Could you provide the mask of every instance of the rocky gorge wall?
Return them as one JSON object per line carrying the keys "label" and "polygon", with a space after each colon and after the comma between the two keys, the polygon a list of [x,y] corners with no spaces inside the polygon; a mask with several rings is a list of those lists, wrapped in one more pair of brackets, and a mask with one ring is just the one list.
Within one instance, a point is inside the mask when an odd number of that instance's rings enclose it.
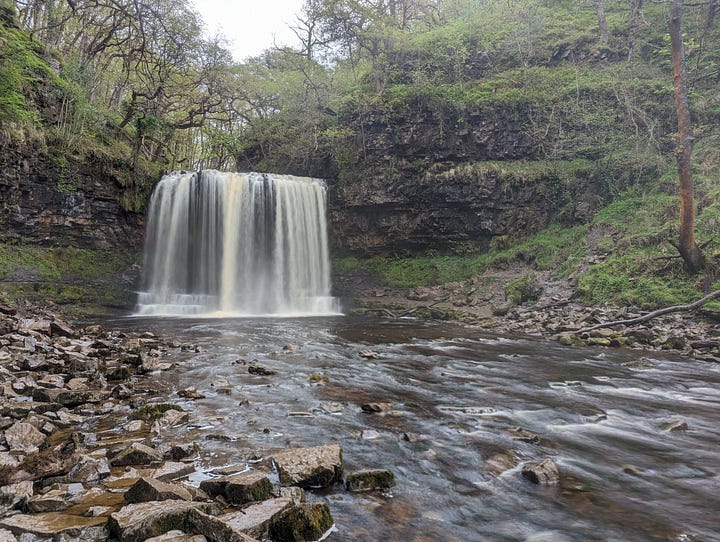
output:
{"label": "rocky gorge wall", "polygon": [[552,220],[575,222],[586,219],[597,203],[599,188],[594,184],[592,164],[586,161],[556,162],[539,159],[535,143],[519,121],[511,117],[499,118],[497,111],[491,116],[477,110],[465,116],[421,108],[415,111],[402,113],[380,112],[356,118],[355,161],[338,180],[329,184],[329,217],[333,252],[337,254],[387,254],[404,250],[417,252],[430,249],[446,252],[468,242],[480,249],[487,248],[493,238],[525,236],[544,227]]}
{"label": "rocky gorge wall", "polygon": [[2,242],[22,242],[47,246],[70,246],[79,248],[108,250],[112,249],[137,251],[142,249],[143,221],[142,213],[126,211],[121,204],[124,196],[121,174],[110,165],[88,157],[69,156],[60,161],[49,154],[41,141],[5,145],[0,156],[0,203],[2,227]]}

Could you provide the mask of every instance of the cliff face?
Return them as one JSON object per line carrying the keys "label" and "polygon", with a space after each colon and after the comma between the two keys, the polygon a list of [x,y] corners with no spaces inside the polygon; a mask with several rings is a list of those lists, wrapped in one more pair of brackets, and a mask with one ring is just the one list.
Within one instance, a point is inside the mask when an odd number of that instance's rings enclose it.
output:
{"label": "cliff face", "polygon": [[478,110],[464,117],[421,109],[405,114],[375,113],[365,117],[356,132],[361,133],[354,145],[362,149],[349,173],[339,181],[330,184],[329,217],[333,250],[338,254],[390,253],[400,250],[421,251],[429,249],[441,251],[456,250],[459,244],[471,243],[475,248],[486,249],[494,237],[527,235],[547,225],[551,219],[561,219],[571,222],[583,220],[592,208],[596,193],[589,164],[539,161],[531,139],[516,120],[508,118],[492,120]]}
{"label": "cliff face", "polygon": [[123,197],[122,179],[110,164],[90,158],[69,156],[60,161],[50,155],[41,142],[7,145],[0,156],[0,207],[2,211],[3,241],[21,241],[44,245],[68,246],[91,249],[115,249],[138,250],[142,247],[143,219],[141,214],[125,211],[120,204]]}

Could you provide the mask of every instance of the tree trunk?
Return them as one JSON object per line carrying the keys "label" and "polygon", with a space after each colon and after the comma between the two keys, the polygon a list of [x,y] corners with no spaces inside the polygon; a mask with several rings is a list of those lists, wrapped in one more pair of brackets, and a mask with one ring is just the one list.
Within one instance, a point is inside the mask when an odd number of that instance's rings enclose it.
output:
{"label": "tree trunk", "polygon": [[604,6],[604,0],[594,0],[594,4],[597,14],[599,26],[600,36],[600,41],[602,45],[607,47],[609,44],[609,33],[606,18]]}
{"label": "tree trunk", "polygon": [[643,6],[643,0],[629,0],[630,7],[631,11],[630,16],[630,27],[628,35],[628,53],[627,60],[632,61],[634,56],[638,31],[639,31],[641,11]]}
{"label": "tree trunk", "polygon": [[694,233],[695,213],[694,190],[691,169],[691,155],[694,140],[688,102],[687,91],[684,46],[682,38],[682,26],[683,0],[672,0],[669,24],[673,65],[674,95],[678,119],[678,141],[676,153],[678,162],[678,170],[680,189],[680,225],[678,249],[690,273],[695,274],[703,268],[704,259],[695,241]]}

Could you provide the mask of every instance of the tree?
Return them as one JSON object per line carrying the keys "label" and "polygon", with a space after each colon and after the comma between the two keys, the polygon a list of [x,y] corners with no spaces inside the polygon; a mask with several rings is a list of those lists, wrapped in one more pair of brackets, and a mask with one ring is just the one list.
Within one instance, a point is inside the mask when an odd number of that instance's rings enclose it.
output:
{"label": "tree", "polygon": [[676,246],[689,272],[695,274],[705,267],[705,258],[696,243],[694,234],[695,220],[695,210],[694,191],[691,167],[691,157],[694,137],[688,101],[684,46],[682,35],[683,0],[672,0],[669,22],[669,29],[673,67],[674,95],[678,121],[678,137],[677,150],[678,172],[680,188],[680,219],[679,240]]}

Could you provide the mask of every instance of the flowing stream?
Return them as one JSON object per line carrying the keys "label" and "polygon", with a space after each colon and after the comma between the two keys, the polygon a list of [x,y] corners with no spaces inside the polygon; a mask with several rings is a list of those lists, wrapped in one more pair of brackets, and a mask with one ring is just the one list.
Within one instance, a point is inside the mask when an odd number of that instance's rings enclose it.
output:
{"label": "flowing stream", "polygon": [[[200,346],[199,352],[170,351],[165,360],[177,361],[177,369],[144,377],[162,396],[192,411],[191,425],[166,431],[162,438],[197,440],[206,459],[197,466],[239,463],[248,458],[248,448],[263,450],[334,443],[342,445],[347,471],[365,468],[392,468],[397,484],[389,493],[350,494],[339,486],[309,498],[328,500],[336,525],[332,541],[611,541],[720,541],[720,367],[714,364],[637,351],[565,347],[534,339],[491,336],[480,331],[447,324],[340,317],[292,319],[125,319],[112,325],[150,330],[168,340]],[[521,476],[522,463],[553,457],[562,473],[560,486],[536,486]],[[388,413],[366,415],[359,406],[370,401],[393,403]],[[254,361],[279,373],[271,377],[248,374],[247,363]],[[179,399],[175,392],[193,386],[207,397],[194,401]],[[539,435],[539,443],[518,440],[516,427]],[[362,359],[362,350],[376,351],[378,359]],[[227,395],[217,390],[224,378],[231,390]],[[686,430],[669,430],[673,422],[687,423]],[[283,350],[290,343],[298,349]]]}

